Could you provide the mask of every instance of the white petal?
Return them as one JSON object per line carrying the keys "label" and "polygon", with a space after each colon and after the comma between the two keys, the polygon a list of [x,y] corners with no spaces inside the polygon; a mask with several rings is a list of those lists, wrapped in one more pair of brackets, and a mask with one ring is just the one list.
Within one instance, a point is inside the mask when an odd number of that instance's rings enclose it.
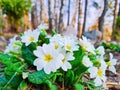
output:
{"label": "white petal", "polygon": [[117,59],[112,59],[111,61],[112,65],[116,65],[117,61]]}
{"label": "white petal", "polygon": [[93,64],[87,56],[84,56],[83,59],[83,63],[86,67],[90,67],[94,65]]}
{"label": "white petal", "polygon": [[107,79],[106,76],[103,76],[101,79],[102,79],[105,83]]}
{"label": "white petal", "polygon": [[38,49],[33,51],[34,55],[38,57],[42,57],[43,56],[43,52],[42,47],[38,46],[37,48]]}
{"label": "white petal", "polygon": [[110,60],[114,59],[113,58],[113,54],[111,53],[109,53],[110,57]]}
{"label": "white petal", "polygon": [[75,59],[72,52],[68,52],[66,55],[66,59],[70,61]]}
{"label": "white petal", "polygon": [[101,86],[102,84],[102,80],[98,77],[93,81],[95,82],[95,86]]}
{"label": "white petal", "polygon": [[41,61],[38,57],[36,60],[35,59],[33,64],[36,66],[37,66],[37,70],[41,70],[44,66],[45,64],[46,63],[42,62],[42,59]]}
{"label": "white petal", "polygon": [[97,69],[98,71],[97,67],[90,67],[88,70],[88,71],[90,74],[90,78],[95,78],[97,75]]}
{"label": "white petal", "polygon": [[51,68],[46,65],[46,67],[44,67],[44,70],[46,74],[51,74],[49,73],[53,70],[49,69]]}
{"label": "white petal", "polygon": [[70,63],[69,62],[65,62],[62,66],[62,69],[65,71],[67,71],[67,69],[71,69],[72,67]]}
{"label": "white petal", "polygon": [[116,74],[116,70],[114,66],[110,66],[109,69],[111,71]]}

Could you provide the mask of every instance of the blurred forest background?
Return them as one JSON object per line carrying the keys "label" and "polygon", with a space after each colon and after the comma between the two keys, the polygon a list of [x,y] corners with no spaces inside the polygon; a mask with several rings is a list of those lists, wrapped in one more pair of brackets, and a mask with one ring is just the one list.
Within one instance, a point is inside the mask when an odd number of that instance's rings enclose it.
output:
{"label": "blurred forest background", "polygon": [[[35,29],[39,24],[44,25],[44,24],[48,26],[48,28],[46,28],[48,33],[51,33],[52,29],[55,29],[57,33],[69,34],[71,33],[78,36],[79,37],[81,37],[82,34],[90,38],[91,39],[98,37],[102,38],[102,39],[107,41],[111,41],[111,39],[118,40],[120,40],[120,30],[119,32],[120,24],[120,15],[119,0],[0,0],[0,37],[2,38],[1,41],[4,41],[2,36],[4,36],[6,40],[7,39],[8,39],[14,35],[29,29]],[[3,46],[5,45],[2,42]]]}
{"label": "blurred forest background", "polygon": [[[9,38],[13,37],[15,34],[19,34],[29,29],[33,30],[37,28],[37,26],[41,25],[46,26],[46,31],[50,34],[52,31],[52,29],[56,30],[57,33],[60,33],[66,35],[72,34],[77,36],[80,37],[83,35],[90,39],[95,43],[98,43],[102,41],[100,40],[111,42],[116,42],[120,44],[120,0],[0,0],[0,51],[4,51],[6,45],[8,44]],[[117,89],[112,89],[115,90],[120,90],[120,86],[119,84],[115,82],[120,82],[120,74],[115,76],[111,73],[109,79],[110,80],[112,81],[112,85],[118,85]],[[115,57],[120,61],[120,53],[116,53]],[[117,64],[120,65],[120,63]]]}

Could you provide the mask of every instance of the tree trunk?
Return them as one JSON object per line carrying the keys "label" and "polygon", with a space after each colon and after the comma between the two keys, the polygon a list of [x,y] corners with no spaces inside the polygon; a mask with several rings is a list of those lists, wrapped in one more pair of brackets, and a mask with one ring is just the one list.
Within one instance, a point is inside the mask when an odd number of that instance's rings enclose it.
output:
{"label": "tree trunk", "polygon": [[70,3],[71,5],[70,0],[68,2],[68,19],[67,24],[69,27],[70,19]]}
{"label": "tree trunk", "polygon": [[113,30],[115,30],[116,26],[116,21],[118,13],[118,0],[115,0],[114,12],[114,16],[113,25]]}
{"label": "tree trunk", "polygon": [[54,7],[55,13],[54,11],[55,15],[54,21],[55,23],[55,29],[58,34],[58,20],[57,9],[58,7],[57,6],[58,0],[54,0],[55,4],[54,2]]}
{"label": "tree trunk", "polygon": [[50,33],[52,29],[52,23],[51,10],[51,2],[50,1],[52,0],[48,0],[48,10],[49,22],[49,29]]}
{"label": "tree trunk", "polygon": [[104,0],[104,8],[102,14],[99,19],[99,20],[98,24],[99,23],[98,27],[101,32],[103,32],[104,19],[106,13],[108,9],[108,0]]}
{"label": "tree trunk", "polygon": [[40,23],[44,22],[43,21],[43,0],[40,0]]}
{"label": "tree trunk", "polygon": [[61,3],[59,16],[59,23],[58,30],[59,28],[58,33],[62,33],[62,29],[63,19],[63,14],[62,9],[63,11],[64,2],[65,1],[61,0]]}
{"label": "tree trunk", "polygon": [[86,20],[87,10],[88,0],[85,0],[85,5],[84,16],[84,20],[83,25],[82,34],[85,30],[86,24]]}
{"label": "tree trunk", "polygon": [[[79,7],[78,3],[79,5],[78,0],[76,0],[76,4],[73,16],[71,22],[70,26],[71,25],[74,27],[76,23],[76,18],[78,14],[78,5]],[[78,20],[78,19],[77,18],[77,20]]]}
{"label": "tree trunk", "polygon": [[79,39],[82,35],[82,30],[83,26],[82,21],[80,21],[82,17],[82,2],[83,1],[79,0],[78,11],[78,31],[77,35]]}

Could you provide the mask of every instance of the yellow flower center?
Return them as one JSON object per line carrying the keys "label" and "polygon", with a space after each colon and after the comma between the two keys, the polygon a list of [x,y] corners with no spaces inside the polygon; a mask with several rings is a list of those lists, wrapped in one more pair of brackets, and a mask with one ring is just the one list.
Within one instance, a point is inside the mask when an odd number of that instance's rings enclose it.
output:
{"label": "yellow flower center", "polygon": [[103,72],[102,69],[98,69],[97,73],[99,77],[102,77],[103,76]]}
{"label": "yellow flower center", "polygon": [[89,46],[84,46],[82,47],[86,50],[88,47]]}
{"label": "yellow flower center", "polygon": [[13,45],[14,48],[17,48],[16,42],[14,42]]}
{"label": "yellow flower center", "polygon": [[62,60],[63,64],[66,60],[66,58],[65,58]]}
{"label": "yellow flower center", "polygon": [[32,36],[30,36],[29,40],[30,42],[34,41],[34,37]]}
{"label": "yellow flower center", "polygon": [[108,66],[112,66],[112,64],[110,61],[108,62],[107,63]]}
{"label": "yellow flower center", "polygon": [[71,46],[70,45],[66,45],[66,49],[71,50]]}
{"label": "yellow flower center", "polygon": [[57,48],[59,47],[57,43],[54,47],[55,49],[59,49]]}
{"label": "yellow flower center", "polygon": [[44,56],[44,60],[45,62],[49,62],[53,60],[53,56],[50,54],[45,54]]}

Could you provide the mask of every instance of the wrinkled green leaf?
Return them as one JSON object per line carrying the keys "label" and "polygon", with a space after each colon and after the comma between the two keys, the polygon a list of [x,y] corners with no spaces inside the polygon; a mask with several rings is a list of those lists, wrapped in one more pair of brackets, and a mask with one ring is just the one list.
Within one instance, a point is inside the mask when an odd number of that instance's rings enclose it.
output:
{"label": "wrinkled green leaf", "polygon": [[41,71],[37,71],[32,73],[28,75],[28,79],[31,83],[36,84],[42,84],[45,80],[49,79],[53,76],[52,72],[51,74],[46,74],[42,69]]}

